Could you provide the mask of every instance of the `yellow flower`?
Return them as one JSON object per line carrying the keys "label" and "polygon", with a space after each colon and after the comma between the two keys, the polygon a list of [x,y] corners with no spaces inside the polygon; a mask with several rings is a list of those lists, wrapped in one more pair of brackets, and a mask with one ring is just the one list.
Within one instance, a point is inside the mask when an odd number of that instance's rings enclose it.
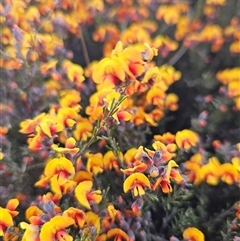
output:
{"label": "yellow flower", "polygon": [[221,166],[219,161],[217,157],[211,157],[213,158],[209,158],[209,163],[206,163],[208,164],[202,166],[199,171],[200,171],[200,175],[198,179],[195,179],[195,180],[194,184],[196,185],[203,181],[204,180],[210,185],[217,185],[219,181],[220,174],[220,170]]}
{"label": "yellow flower", "polygon": [[123,169],[120,170],[123,172],[123,173],[128,175],[133,173],[134,172],[143,172],[148,168],[147,164],[140,162],[138,163],[140,164],[135,163],[135,166],[131,168]]}
{"label": "yellow flower", "polygon": [[169,180],[165,180],[161,177],[159,178],[158,178],[156,182],[154,184],[152,188],[154,190],[156,190],[159,185],[160,185],[161,188],[163,193],[171,193],[173,189],[172,188],[171,184]]}
{"label": "yellow flower", "polygon": [[104,170],[110,170],[115,169],[116,171],[119,170],[119,167],[123,161],[123,155],[120,151],[118,154],[118,157],[116,157],[114,153],[112,152],[114,151],[108,151],[108,153],[107,151],[103,157]]}
{"label": "yellow flower", "polygon": [[87,118],[77,118],[76,122],[76,126],[74,131],[73,134],[76,139],[76,140],[81,141],[85,141],[90,137],[92,136],[93,125],[92,124]]}
{"label": "yellow flower", "polygon": [[188,227],[188,228],[184,230],[183,234],[183,238],[189,241],[205,241],[205,238],[203,233],[198,229],[194,227]]}
{"label": "yellow flower", "polygon": [[55,59],[51,59],[49,62],[41,64],[40,68],[40,72],[43,74],[48,74],[51,69],[55,69],[56,65],[58,62],[59,61]]}
{"label": "yellow flower", "polygon": [[131,174],[129,177],[128,176],[124,182],[123,187],[123,189],[125,193],[129,191],[129,190],[133,190],[134,197],[135,196],[140,196],[145,194],[144,187],[146,187],[150,188],[150,182],[148,178],[142,173],[137,173],[139,172]]}
{"label": "yellow flower", "polygon": [[26,211],[25,213],[26,219],[30,221],[30,218],[33,216],[39,216],[44,214],[44,213],[41,209],[36,206],[30,206]]}
{"label": "yellow flower", "polygon": [[11,226],[13,226],[13,221],[12,217],[15,217],[19,212],[14,210],[16,209],[16,208],[19,204],[19,200],[17,199],[10,199],[7,204],[5,208],[0,207],[0,236],[4,236],[4,232]]}
{"label": "yellow flower", "polygon": [[73,180],[77,183],[79,183],[83,181],[89,181],[89,180],[93,181],[93,174],[89,172],[85,171],[80,171],[75,174],[77,175],[75,175]]}
{"label": "yellow flower", "polygon": [[170,51],[173,51],[177,49],[178,47],[178,43],[175,41],[171,39],[167,36],[158,35],[154,40],[153,43],[154,47],[157,48],[160,54],[163,58],[167,57]]}
{"label": "yellow flower", "polygon": [[124,155],[124,160],[128,167],[132,167],[133,163],[138,159],[135,157],[136,152],[137,154],[137,150],[136,148],[132,148],[128,150]]}
{"label": "yellow flower", "polygon": [[226,1],[227,0],[207,0],[206,3],[207,4],[211,5],[209,4],[215,5],[219,5],[220,6],[225,5]]}
{"label": "yellow flower", "polygon": [[79,227],[80,228],[82,228],[85,222],[86,218],[86,214],[80,209],[72,207],[69,207],[68,209],[63,212],[63,216],[67,216],[73,219],[74,219],[75,223],[75,225]]}
{"label": "yellow flower", "polygon": [[231,161],[234,167],[240,172],[240,157],[233,157]]}
{"label": "yellow flower", "polygon": [[4,236],[4,232],[11,226],[13,226],[13,221],[12,217],[8,211],[7,209],[0,207],[0,236]]}
{"label": "yellow flower", "polygon": [[71,161],[64,157],[59,157],[61,158],[55,158],[49,161],[46,166],[44,171],[44,175],[47,177],[52,177],[57,174],[60,183],[65,182],[65,178],[67,178],[70,176],[75,174],[75,170],[73,165]]}
{"label": "yellow flower", "polygon": [[154,135],[154,139],[155,141],[159,141],[165,144],[169,144],[175,142],[175,135],[174,135],[171,133],[169,132],[167,132],[162,135]]}
{"label": "yellow flower", "polygon": [[168,94],[165,100],[165,104],[166,108],[172,111],[176,111],[178,108],[178,104],[179,98],[175,93],[171,93],[169,94]]}
{"label": "yellow flower", "polygon": [[183,149],[188,150],[192,147],[198,146],[197,145],[199,141],[199,137],[198,134],[190,130],[186,129],[179,131],[176,133],[176,144],[177,144],[179,148]]}
{"label": "yellow flower", "polygon": [[183,179],[178,170],[174,169],[174,167],[178,167],[177,163],[175,161],[171,160],[168,163],[168,164],[163,175],[160,176],[154,184],[152,188],[154,189],[152,190],[156,190],[156,189],[160,184],[161,190],[162,188],[163,193],[168,193],[172,192],[172,187],[170,181],[170,179],[174,179],[177,183],[181,183],[183,180]]}
{"label": "yellow flower", "polygon": [[68,234],[64,229],[74,224],[75,223],[74,219],[71,218],[67,216],[55,216],[47,222],[43,224],[40,234],[40,241],[56,241],[54,240],[63,241],[61,240],[72,241],[73,239],[73,237]]}
{"label": "yellow flower", "polygon": [[25,134],[30,134],[34,132],[36,127],[39,125],[45,116],[46,115],[45,113],[41,113],[41,114],[37,116],[34,119],[30,120],[32,119],[27,119],[21,122],[20,125],[20,131],[18,132]]}
{"label": "yellow flower", "polygon": [[57,117],[58,125],[59,123],[62,127],[63,128],[72,128],[76,122],[75,120],[78,118],[78,114],[76,110],[70,107],[63,107],[58,110]]}
{"label": "yellow flower", "polygon": [[86,168],[89,173],[93,173],[95,175],[99,174],[97,173],[102,173],[103,171],[103,157],[101,153],[92,154],[88,153],[86,153],[86,157],[88,158],[87,163],[87,164]]}
{"label": "yellow flower", "polygon": [[91,211],[88,211],[86,214],[86,223],[82,229],[82,237],[81,241],[90,241],[95,240],[95,237],[99,234],[100,230],[100,217],[98,215]]}
{"label": "yellow flower", "polygon": [[220,172],[219,176],[220,176],[222,181],[227,183],[229,185],[233,185],[231,184],[238,182],[236,181],[240,180],[239,173],[237,169],[235,168],[233,164],[229,163],[225,163],[221,165],[220,168],[219,172]]}
{"label": "yellow flower", "polygon": [[29,241],[27,240],[35,241],[39,241],[39,231],[40,231],[38,226],[37,225],[29,224],[25,222],[21,222],[20,225],[21,229],[24,229],[25,231],[22,238],[22,241]]}
{"label": "yellow flower", "polygon": [[130,240],[127,234],[122,230],[118,228],[112,228],[114,229],[110,229],[107,233],[107,236],[109,239],[114,237],[114,241],[128,241]]}
{"label": "yellow flower", "polygon": [[92,76],[94,82],[98,84],[104,82],[108,82],[113,84],[117,84],[122,81],[123,82],[127,81],[126,80],[126,74],[125,70],[127,70],[127,66],[124,62],[124,61],[119,58],[115,56],[111,57],[113,58],[105,58],[99,62],[97,66],[94,68]]}
{"label": "yellow flower", "polygon": [[93,202],[97,204],[101,202],[102,199],[101,190],[98,190],[92,191],[93,182],[91,181],[84,181],[80,183],[79,183],[75,190],[75,196],[80,204],[84,207],[90,210],[91,209],[90,202]]}
{"label": "yellow flower", "polygon": [[62,192],[65,193],[69,192],[76,184],[74,181],[69,180],[69,177],[73,176],[75,174],[75,170],[73,165],[71,161],[64,157],[59,157],[61,158],[55,158],[49,161],[46,166],[44,171],[44,175],[42,177],[39,181],[35,183],[35,186],[45,187],[50,183],[51,188],[54,193],[62,196]]}
{"label": "yellow flower", "polygon": [[83,72],[84,72],[82,67],[76,64],[75,64],[68,60],[64,60],[62,64],[62,65],[65,70],[67,74],[68,79],[72,82],[76,83],[76,85],[78,85],[82,83],[85,79],[84,75],[83,77]]}
{"label": "yellow flower", "polygon": [[59,153],[68,153],[72,156],[73,156],[77,153],[79,152],[79,148],[75,147],[76,141],[73,137],[71,137],[66,140],[65,147],[58,147],[58,145],[54,144],[51,146],[51,149]]}
{"label": "yellow flower", "polygon": [[[75,110],[75,112],[79,112],[79,111],[81,107],[79,104],[80,100],[81,102],[80,92],[73,89],[67,89],[69,90],[64,90],[60,91],[59,95],[60,97],[60,106],[63,107],[70,107],[70,108]],[[72,113],[75,119],[78,116],[70,111],[68,112],[71,113]]]}
{"label": "yellow flower", "polygon": [[[168,161],[174,157],[175,157],[175,153],[173,152],[177,151],[174,149],[176,149],[174,144],[173,143],[166,145],[162,143],[159,141],[155,141],[152,145],[155,151],[158,151],[161,155],[162,156],[161,161],[165,162]],[[151,151],[153,154],[153,151],[146,149],[151,156]]]}

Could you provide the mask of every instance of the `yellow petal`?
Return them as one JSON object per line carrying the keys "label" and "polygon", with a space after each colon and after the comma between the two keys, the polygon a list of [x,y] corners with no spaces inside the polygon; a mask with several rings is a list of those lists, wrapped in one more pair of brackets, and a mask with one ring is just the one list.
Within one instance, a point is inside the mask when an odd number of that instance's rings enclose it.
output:
{"label": "yellow petal", "polygon": [[90,205],[87,198],[87,193],[89,193],[93,185],[93,182],[91,181],[84,181],[80,183],[79,183],[75,190],[75,195],[79,203],[84,207],[88,209],[91,209]]}

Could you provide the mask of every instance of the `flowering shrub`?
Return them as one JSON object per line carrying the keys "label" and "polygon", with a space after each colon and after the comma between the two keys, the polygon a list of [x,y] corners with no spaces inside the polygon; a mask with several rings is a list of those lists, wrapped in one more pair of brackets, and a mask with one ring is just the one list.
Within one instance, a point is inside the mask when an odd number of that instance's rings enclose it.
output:
{"label": "flowering shrub", "polygon": [[122,241],[167,240],[171,241],[240,240],[240,141],[239,137],[240,103],[240,70],[236,61],[239,55],[240,21],[236,13],[237,1],[211,0],[201,1],[141,0],[79,0],[75,1],[31,0],[4,0],[0,3],[1,51],[0,63],[1,79],[0,160],[1,183],[0,208],[0,235],[4,240],[43,241],[102,241],[109,240]]}

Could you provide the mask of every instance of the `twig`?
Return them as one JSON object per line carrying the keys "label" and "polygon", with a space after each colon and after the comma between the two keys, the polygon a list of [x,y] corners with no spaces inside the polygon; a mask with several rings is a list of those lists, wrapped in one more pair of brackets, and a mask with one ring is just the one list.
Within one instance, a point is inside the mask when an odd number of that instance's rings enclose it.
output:
{"label": "twig", "polygon": [[81,26],[80,24],[79,26],[79,30],[81,45],[82,45],[84,58],[86,65],[89,65],[90,61],[86,45],[82,31]]}
{"label": "twig", "polygon": [[222,213],[214,219],[210,220],[203,225],[207,227],[211,224],[212,225],[216,225],[224,220],[227,216],[231,214],[234,209],[235,209],[236,203],[233,205],[227,210]]}
{"label": "twig", "polygon": [[167,63],[169,65],[173,65],[177,62],[178,62],[179,59],[184,55],[187,50],[187,48],[186,48],[182,45],[180,48],[175,54]]}

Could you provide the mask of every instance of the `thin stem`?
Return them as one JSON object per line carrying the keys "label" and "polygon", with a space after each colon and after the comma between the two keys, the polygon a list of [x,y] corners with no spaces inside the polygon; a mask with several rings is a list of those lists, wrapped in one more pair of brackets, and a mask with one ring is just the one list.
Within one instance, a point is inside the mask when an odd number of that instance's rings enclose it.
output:
{"label": "thin stem", "polygon": [[[85,153],[85,152],[96,139],[98,135],[102,129],[103,128],[107,126],[107,122],[108,120],[112,115],[118,106],[119,104],[119,100],[115,102],[112,108],[106,115],[101,122],[100,120],[99,122],[99,126],[95,127],[96,129],[96,131],[94,133],[85,145],[83,145],[82,149],[74,156],[75,160],[78,160],[76,159]],[[123,94],[125,92],[126,88],[123,90]]]}
{"label": "thin stem", "polygon": [[79,29],[80,39],[83,51],[84,58],[86,65],[89,65],[90,61],[86,45],[84,37],[82,32],[81,25],[79,25]]}
{"label": "thin stem", "polygon": [[207,227],[211,224],[212,225],[216,225],[220,223],[228,216],[231,214],[232,214],[232,213],[236,206],[236,202],[235,204],[231,206],[228,210],[225,211],[215,218],[211,220],[210,220],[203,225],[206,227]]}
{"label": "thin stem", "polygon": [[182,45],[180,48],[174,55],[167,63],[167,64],[172,66],[173,65],[180,60],[182,56],[186,53],[187,49],[187,48]]}

